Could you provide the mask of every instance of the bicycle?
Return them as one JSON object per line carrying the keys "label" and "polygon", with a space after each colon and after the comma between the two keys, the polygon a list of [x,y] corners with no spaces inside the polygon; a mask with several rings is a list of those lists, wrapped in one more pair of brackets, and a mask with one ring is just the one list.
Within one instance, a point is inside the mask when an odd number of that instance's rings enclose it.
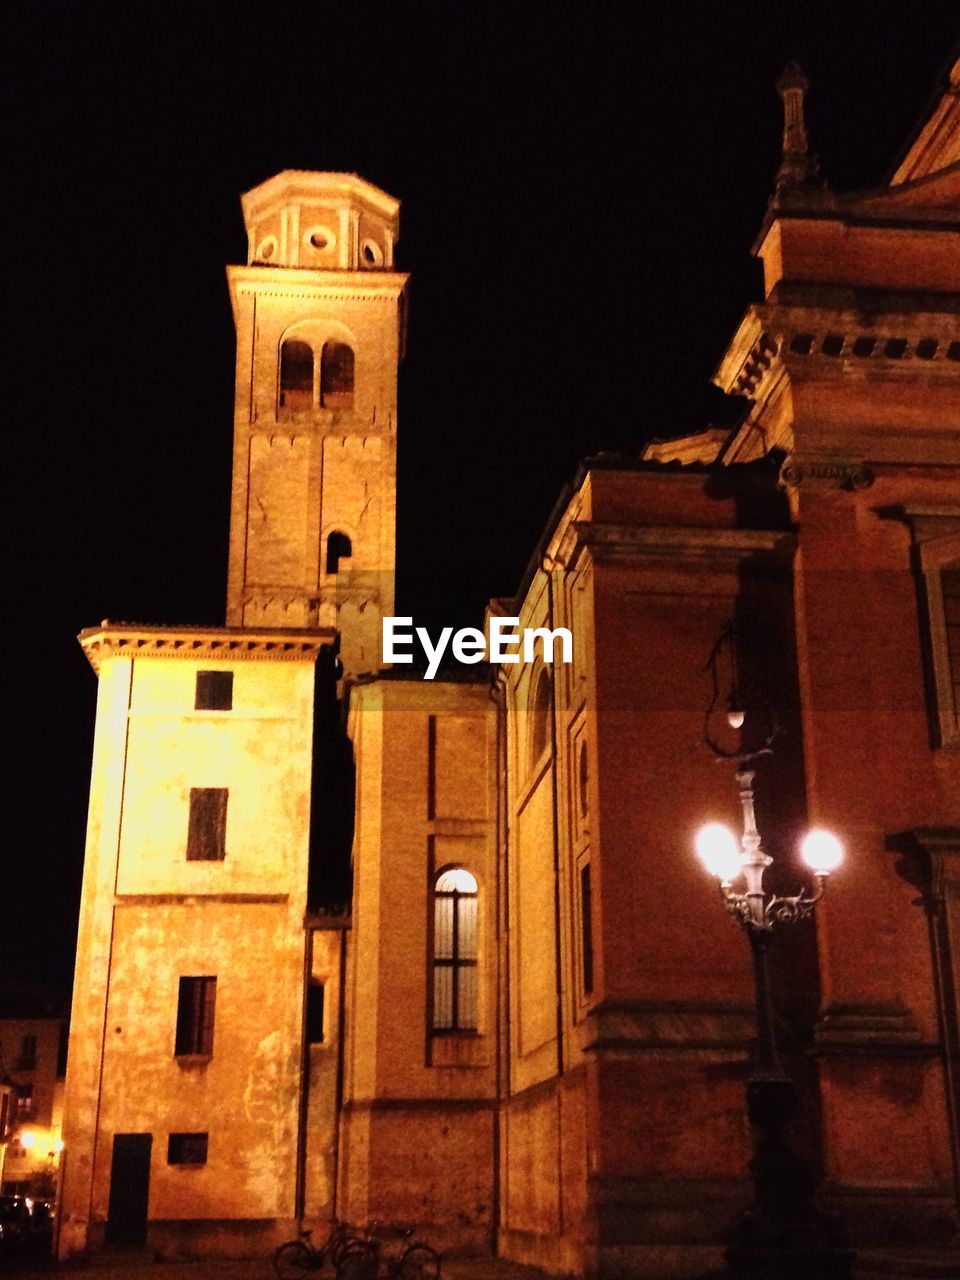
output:
{"label": "bicycle", "polygon": [[374,1232],[375,1228],[384,1226],[379,1223],[372,1223],[367,1239],[354,1242],[345,1250],[337,1267],[337,1280],[378,1280],[382,1276],[384,1280],[439,1280],[441,1259],[439,1254],[430,1246],[421,1241],[412,1239],[414,1228],[410,1225],[392,1229],[401,1235],[402,1243],[395,1256],[385,1255],[383,1243]]}
{"label": "bicycle", "polygon": [[366,1243],[361,1236],[351,1233],[351,1227],[337,1219],[333,1219],[330,1234],[321,1246],[313,1245],[311,1229],[301,1230],[298,1239],[284,1243],[274,1252],[273,1265],[278,1280],[300,1280],[310,1272],[322,1270],[328,1258],[336,1272],[346,1251],[357,1245]]}

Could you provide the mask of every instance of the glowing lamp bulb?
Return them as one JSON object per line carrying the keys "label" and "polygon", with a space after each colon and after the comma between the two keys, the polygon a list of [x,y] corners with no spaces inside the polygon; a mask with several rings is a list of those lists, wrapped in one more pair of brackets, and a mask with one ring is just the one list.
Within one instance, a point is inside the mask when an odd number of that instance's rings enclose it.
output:
{"label": "glowing lamp bulb", "polygon": [[729,829],[719,823],[709,823],[698,831],[695,842],[697,853],[708,872],[727,884],[741,873],[740,852],[736,841]]}
{"label": "glowing lamp bulb", "polygon": [[743,726],[745,719],[745,711],[732,706],[727,713],[727,721],[731,728],[735,729],[739,729]]}
{"label": "glowing lamp bulb", "polygon": [[843,858],[843,847],[839,840],[829,830],[817,829],[808,833],[801,846],[801,852],[805,861],[818,875],[825,876],[837,869]]}
{"label": "glowing lamp bulb", "polygon": [[29,1131],[20,1133],[20,1144],[24,1149],[29,1150],[35,1146],[36,1142],[36,1134]]}
{"label": "glowing lamp bulb", "polygon": [[58,1138],[54,1143],[54,1150],[57,1154],[64,1150],[64,1142]]}

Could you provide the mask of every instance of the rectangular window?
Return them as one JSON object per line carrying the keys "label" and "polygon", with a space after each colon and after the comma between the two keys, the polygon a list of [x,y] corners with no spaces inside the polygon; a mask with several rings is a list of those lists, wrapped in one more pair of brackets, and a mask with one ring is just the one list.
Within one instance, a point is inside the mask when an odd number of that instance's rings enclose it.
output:
{"label": "rectangular window", "polygon": [[180,1056],[199,1055],[212,1056],[213,1048],[214,1022],[217,978],[213,976],[180,977],[177,1018],[175,1055]]}
{"label": "rectangular window", "polygon": [[228,671],[199,671],[196,676],[195,709],[202,710],[224,710],[228,711],[232,709],[233,684],[233,673]]}
{"label": "rectangular window", "polygon": [[591,881],[590,864],[586,863],[580,870],[581,908],[582,979],[584,995],[590,995],[593,990],[593,962]]}
{"label": "rectangular window", "polygon": [[15,1119],[19,1121],[32,1116],[34,1108],[33,1089],[33,1084],[21,1084],[16,1086]]}
{"label": "rectangular window", "polygon": [[307,994],[306,1024],[307,1044],[323,1043],[324,1039],[324,984],[313,981],[309,984]]}
{"label": "rectangular window", "polygon": [[225,855],[225,836],[228,788],[191,788],[186,860],[222,860]]}
{"label": "rectangular window", "polygon": [[36,1067],[37,1047],[37,1035],[24,1035],[21,1040],[19,1057],[16,1064],[16,1070],[32,1070]]}
{"label": "rectangular window", "polygon": [[173,1165],[204,1165],[207,1161],[208,1133],[169,1133],[167,1163]]}

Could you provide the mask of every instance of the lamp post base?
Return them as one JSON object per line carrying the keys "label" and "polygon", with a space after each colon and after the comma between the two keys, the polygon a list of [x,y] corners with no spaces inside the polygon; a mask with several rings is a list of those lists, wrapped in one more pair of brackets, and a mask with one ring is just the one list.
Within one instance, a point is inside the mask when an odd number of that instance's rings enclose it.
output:
{"label": "lamp post base", "polygon": [[851,1274],[856,1254],[847,1244],[839,1218],[820,1209],[815,1201],[813,1178],[782,1137],[782,1129],[795,1107],[796,1091],[792,1081],[781,1074],[756,1075],[748,1082],[748,1107],[751,1123],[760,1134],[750,1166],[755,1198],[753,1205],[738,1218],[731,1230],[725,1256],[730,1276],[751,1280],[846,1280]]}

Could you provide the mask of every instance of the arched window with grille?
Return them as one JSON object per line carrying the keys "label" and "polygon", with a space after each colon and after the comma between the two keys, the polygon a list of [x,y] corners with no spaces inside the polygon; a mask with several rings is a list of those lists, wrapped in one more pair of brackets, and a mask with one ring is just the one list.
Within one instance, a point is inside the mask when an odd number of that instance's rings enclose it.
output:
{"label": "arched window with grille", "polygon": [[314,357],[312,348],[304,341],[289,339],[282,343],[280,354],[280,377],[279,406],[288,413],[309,410],[313,402]]}
{"label": "arched window with grille", "polygon": [[349,345],[329,340],[323,347],[321,357],[320,400],[322,407],[329,409],[352,409],[354,389],[354,352]]}
{"label": "arched window with grille", "polygon": [[434,884],[434,915],[432,981],[432,1029],[437,1032],[476,1031],[478,1024],[478,886],[474,875],[462,868],[449,868],[439,873]]}

